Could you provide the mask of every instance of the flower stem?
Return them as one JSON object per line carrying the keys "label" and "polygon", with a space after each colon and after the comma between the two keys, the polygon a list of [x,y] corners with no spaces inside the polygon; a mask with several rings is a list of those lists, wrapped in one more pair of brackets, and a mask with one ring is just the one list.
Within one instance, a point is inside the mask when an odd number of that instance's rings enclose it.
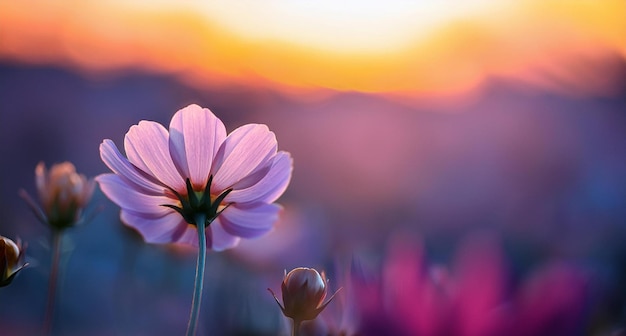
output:
{"label": "flower stem", "polygon": [[198,235],[198,240],[199,246],[195,280],[191,311],[186,335],[191,336],[195,335],[197,326],[197,319],[199,314],[202,295],[204,274],[206,259],[206,238],[205,227],[206,215],[202,213],[198,213],[195,219]]}
{"label": "flower stem", "polygon": [[297,336],[299,335],[299,331],[302,321],[294,319],[293,321],[293,325],[292,336]]}
{"label": "flower stem", "polygon": [[57,230],[53,230],[52,237],[52,247],[53,251],[51,268],[49,281],[47,302],[43,329],[43,335],[50,335],[52,330],[52,324],[54,312],[58,274],[60,260],[62,237],[61,232]]}

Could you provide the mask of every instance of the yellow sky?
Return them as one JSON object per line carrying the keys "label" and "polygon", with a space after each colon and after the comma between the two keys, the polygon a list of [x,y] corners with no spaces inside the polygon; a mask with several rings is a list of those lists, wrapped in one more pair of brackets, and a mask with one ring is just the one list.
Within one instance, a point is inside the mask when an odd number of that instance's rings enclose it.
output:
{"label": "yellow sky", "polygon": [[93,72],[139,68],[174,74],[183,80],[198,85],[240,84],[275,88],[284,91],[305,91],[317,88],[401,94],[408,96],[437,96],[469,91],[491,76],[503,77],[547,89],[576,94],[606,94],[615,86],[612,65],[626,58],[626,1],[561,0],[393,1],[316,0],[266,1],[120,1],[0,1],[0,58],[33,63],[55,63]]}

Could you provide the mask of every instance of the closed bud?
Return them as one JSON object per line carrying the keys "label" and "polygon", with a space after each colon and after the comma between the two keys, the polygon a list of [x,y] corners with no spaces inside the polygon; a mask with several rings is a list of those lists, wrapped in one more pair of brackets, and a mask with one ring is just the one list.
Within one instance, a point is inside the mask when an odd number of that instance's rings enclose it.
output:
{"label": "closed bud", "polygon": [[22,196],[26,199],[33,210],[40,219],[50,225],[55,229],[60,230],[74,225],[80,221],[83,209],[90,200],[94,190],[95,184],[93,180],[88,180],[84,175],[76,173],[74,165],[68,162],[53,165],[48,172],[43,162],[40,162],[35,169],[35,180],[39,198],[43,209],[39,209],[26,193],[22,191]]}
{"label": "closed bud", "polygon": [[281,287],[284,306],[280,304],[279,300],[273,292],[269,289],[282,311],[284,315],[291,318],[295,321],[302,321],[315,319],[319,314],[330,302],[336,293],[328,300],[323,302],[327,295],[328,286],[324,273],[320,274],[315,269],[309,268],[296,268],[285,275]]}
{"label": "closed bud", "polygon": [[13,280],[19,271],[23,269],[27,264],[23,263],[24,255],[24,249],[19,239],[17,244],[10,239],[0,236],[0,288],[9,285]]}

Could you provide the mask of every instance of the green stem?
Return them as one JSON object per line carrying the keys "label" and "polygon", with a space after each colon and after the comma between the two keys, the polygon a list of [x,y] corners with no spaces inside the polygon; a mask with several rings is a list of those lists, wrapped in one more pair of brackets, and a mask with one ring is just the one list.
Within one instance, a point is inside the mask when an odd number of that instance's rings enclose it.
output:
{"label": "green stem", "polygon": [[53,251],[51,268],[49,281],[47,302],[43,328],[43,335],[50,335],[52,330],[52,324],[54,312],[58,274],[60,260],[62,237],[60,232],[56,230],[53,230],[52,243],[52,249]]}
{"label": "green stem", "polygon": [[297,336],[299,335],[299,331],[302,321],[294,319],[293,321],[293,325],[292,336]]}
{"label": "green stem", "polygon": [[199,246],[195,279],[193,299],[186,336],[191,336],[195,335],[197,326],[197,319],[199,314],[202,295],[203,283],[206,258],[206,238],[205,227],[206,215],[202,213],[198,213],[196,216],[195,221],[197,229]]}

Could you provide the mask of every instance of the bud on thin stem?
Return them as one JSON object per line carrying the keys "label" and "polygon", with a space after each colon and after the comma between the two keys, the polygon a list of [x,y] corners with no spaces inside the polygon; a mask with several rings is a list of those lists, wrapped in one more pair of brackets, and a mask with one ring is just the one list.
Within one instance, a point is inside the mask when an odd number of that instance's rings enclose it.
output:
{"label": "bud on thin stem", "polygon": [[315,269],[309,268],[297,268],[286,274],[281,285],[284,307],[280,302],[272,290],[268,288],[285,316],[293,319],[293,335],[297,335],[301,324],[303,321],[315,319],[321,312],[332,300],[339,290],[332,295],[325,303],[324,300],[327,295],[327,280],[323,272],[321,275]]}

